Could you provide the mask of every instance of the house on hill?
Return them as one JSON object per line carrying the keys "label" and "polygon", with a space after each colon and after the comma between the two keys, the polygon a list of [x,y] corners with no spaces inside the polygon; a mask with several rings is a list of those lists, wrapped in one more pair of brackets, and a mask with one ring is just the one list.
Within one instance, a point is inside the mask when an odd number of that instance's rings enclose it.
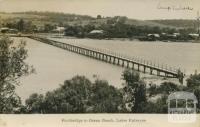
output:
{"label": "house on hill", "polygon": [[93,30],[89,32],[88,36],[92,38],[102,38],[104,34],[104,31],[102,30]]}
{"label": "house on hill", "polygon": [[2,27],[4,28],[0,28],[0,32],[3,33],[10,33],[15,34],[19,32],[17,29],[11,29],[7,27]]}
{"label": "house on hill", "polygon": [[52,30],[53,32],[58,33],[64,33],[65,29],[65,27],[56,27],[56,29]]}
{"label": "house on hill", "polygon": [[4,28],[0,28],[0,32],[3,33],[7,33],[9,30],[9,28],[7,27],[2,27]]}
{"label": "house on hill", "polygon": [[189,36],[189,37],[193,39],[195,39],[199,37],[199,34],[191,33],[187,35]]}
{"label": "house on hill", "polygon": [[93,30],[88,34],[103,34],[105,32],[102,30]]}

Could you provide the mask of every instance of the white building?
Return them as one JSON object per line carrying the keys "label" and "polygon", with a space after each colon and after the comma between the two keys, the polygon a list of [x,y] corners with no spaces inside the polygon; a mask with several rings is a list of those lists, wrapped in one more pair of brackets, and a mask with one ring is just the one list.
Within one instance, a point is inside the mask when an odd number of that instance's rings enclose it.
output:
{"label": "white building", "polygon": [[57,28],[53,30],[53,32],[64,33],[65,29],[65,27],[57,27]]}
{"label": "white building", "polygon": [[190,33],[189,35],[188,33],[189,36],[194,37],[199,37],[199,34]]}
{"label": "white building", "polygon": [[103,34],[105,32],[102,30],[93,30],[89,33],[92,34]]}
{"label": "white building", "polygon": [[159,38],[161,36],[158,34],[149,34],[146,36],[151,37],[153,37],[151,36]]}

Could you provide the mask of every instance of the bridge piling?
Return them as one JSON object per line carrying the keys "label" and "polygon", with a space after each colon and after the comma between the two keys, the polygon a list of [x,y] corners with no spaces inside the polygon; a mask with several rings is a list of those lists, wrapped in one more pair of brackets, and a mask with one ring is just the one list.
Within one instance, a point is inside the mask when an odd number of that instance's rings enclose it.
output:
{"label": "bridge piling", "polygon": [[109,57],[109,63],[111,63],[111,61],[112,57],[110,55]]}
{"label": "bridge piling", "polygon": [[138,71],[140,71],[140,65],[138,64],[137,63],[138,67]]}
{"label": "bridge piling", "polygon": [[124,67],[124,60],[122,60],[122,67]]}
{"label": "bridge piling", "polygon": [[127,68],[129,68],[129,61],[127,61]]}
{"label": "bridge piling", "polygon": [[[29,36],[29,38],[45,43],[56,47],[61,48],[65,50],[86,56],[92,58],[99,60],[116,65],[128,68],[131,68],[135,70],[140,71],[145,73],[149,73],[152,75],[163,76],[171,78],[174,78],[183,79],[184,74],[179,70],[181,69],[175,69],[171,67],[166,66],[157,64],[145,60],[137,58],[131,58],[121,54],[112,52],[109,52],[105,50],[101,50],[96,48],[92,48],[84,46],[79,46],[71,44],[64,43],[56,41],[41,37],[35,36]],[[155,74],[153,73],[154,71],[155,73]],[[146,70],[148,69],[149,71]]]}

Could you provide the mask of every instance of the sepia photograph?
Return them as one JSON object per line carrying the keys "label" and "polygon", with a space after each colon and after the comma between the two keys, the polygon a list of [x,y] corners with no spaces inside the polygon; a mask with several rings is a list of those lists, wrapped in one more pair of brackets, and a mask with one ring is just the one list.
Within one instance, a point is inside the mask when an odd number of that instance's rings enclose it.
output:
{"label": "sepia photograph", "polygon": [[89,127],[113,126],[130,127],[200,127],[200,17],[200,0],[0,0],[0,127],[13,127],[11,126],[30,127],[34,126]]}

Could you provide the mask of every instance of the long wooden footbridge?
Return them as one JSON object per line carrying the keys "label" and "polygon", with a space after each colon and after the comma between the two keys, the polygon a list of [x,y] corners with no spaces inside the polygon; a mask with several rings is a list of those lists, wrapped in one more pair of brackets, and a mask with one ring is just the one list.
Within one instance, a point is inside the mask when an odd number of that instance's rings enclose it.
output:
{"label": "long wooden footbridge", "polygon": [[157,64],[143,60],[140,60],[129,57],[124,55],[120,55],[120,54],[105,50],[89,47],[85,47],[87,46],[73,44],[60,42],[58,41],[52,40],[48,38],[40,36],[26,36],[28,37],[35,40],[54,46],[59,48],[73,52],[79,54],[92,58],[102,61],[112,64],[124,67],[133,69],[138,71],[141,72],[164,77],[173,78],[178,78],[181,83],[184,77],[184,73],[179,69],[175,69],[171,67],[165,66],[161,66],[158,64]]}

